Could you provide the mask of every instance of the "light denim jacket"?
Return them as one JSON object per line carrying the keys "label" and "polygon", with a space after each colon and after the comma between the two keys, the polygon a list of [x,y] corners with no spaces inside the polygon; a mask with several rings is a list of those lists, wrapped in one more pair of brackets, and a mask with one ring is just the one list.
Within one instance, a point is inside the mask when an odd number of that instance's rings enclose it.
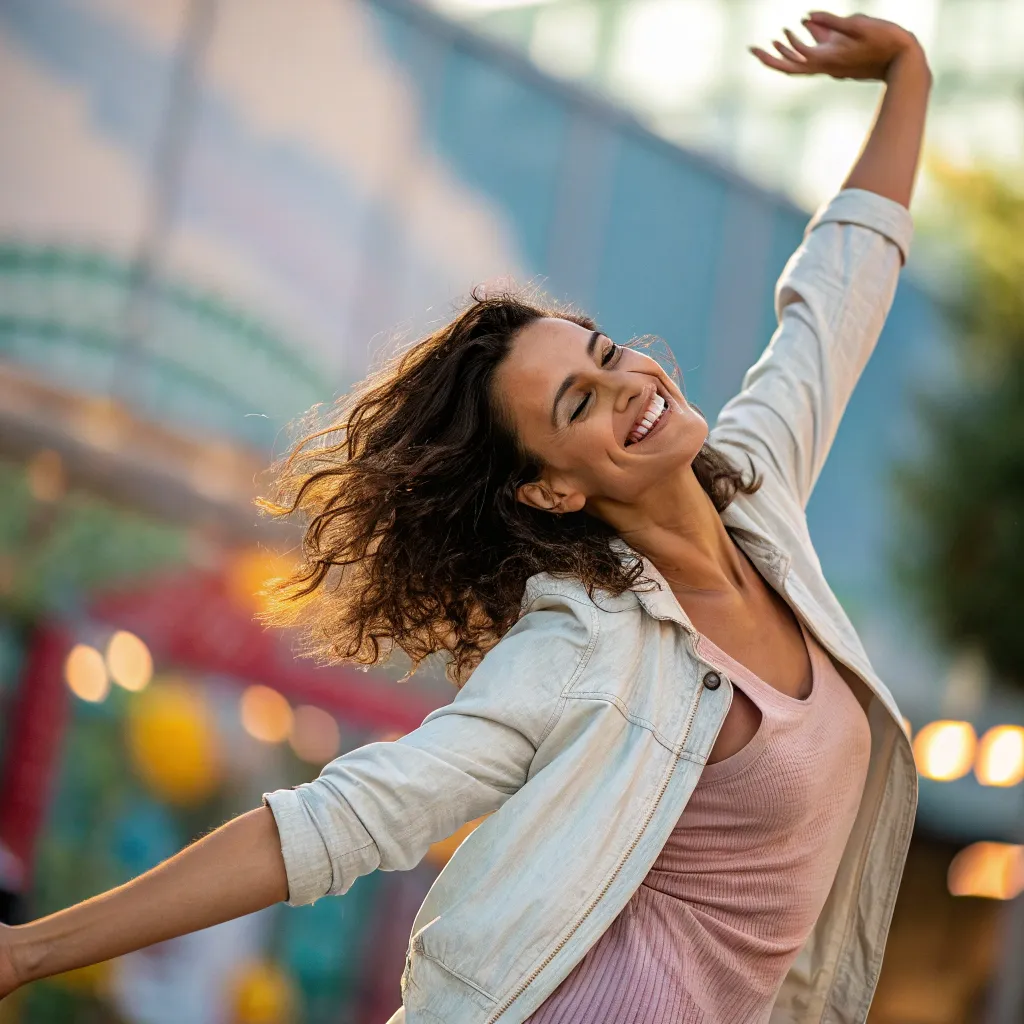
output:
{"label": "light denim jacket", "polygon": [[[429,714],[418,729],[394,742],[371,743],[331,761],[314,782],[264,794],[278,825],[292,906],[346,892],[357,877],[374,870],[409,870],[437,842],[468,821],[495,811],[462,843],[434,883],[414,921],[395,1024],[520,1024],[534,1012],[620,913],[649,870],[687,804],[729,707],[733,692],[729,671],[694,650],[698,632],[650,563],[646,571],[661,589],[591,600],[578,582],[541,575],[528,580],[520,620],[489,653],[450,704]],[[911,217],[901,205],[863,190],[843,190],[818,212],[776,286],[778,329],[713,428],[710,438],[745,466],[748,453],[765,480],[757,494],[737,497],[721,516],[735,540],[831,655],[870,688],[871,760],[861,806],[825,907],[776,998],[770,1024],[865,1022],[874,989],[916,809],[918,775],[895,701],[872,667],[857,635],[823,575],[808,532],[805,509],[850,395],[882,328],[912,233]]]}

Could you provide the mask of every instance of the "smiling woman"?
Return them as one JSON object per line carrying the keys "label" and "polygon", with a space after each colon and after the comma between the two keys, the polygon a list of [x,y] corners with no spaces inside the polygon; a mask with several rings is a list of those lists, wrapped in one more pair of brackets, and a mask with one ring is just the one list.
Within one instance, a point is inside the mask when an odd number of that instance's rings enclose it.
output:
{"label": "smiling woman", "polygon": [[[302,564],[293,576],[274,583],[265,621],[300,627],[308,652],[325,660],[353,660],[372,665],[397,645],[417,664],[432,653],[447,654],[451,678],[460,684],[518,616],[528,578],[543,571],[575,576],[590,589],[619,594],[642,581],[640,559],[623,560],[610,549],[617,507],[640,498],[666,474],[692,464],[696,479],[720,512],[738,491],[752,493],[758,484],[707,442],[707,423],[661,366],[647,354],[610,341],[587,315],[509,291],[484,297],[479,291],[456,318],[394,359],[356,389],[319,429],[310,432],[278,467],[274,496],[263,505],[274,516],[302,515],[307,523]],[[659,401],[669,412],[654,424],[652,410]]]}
{"label": "smiling woman", "polygon": [[513,294],[477,295],[461,313],[368,379],[279,465],[266,511],[306,521],[301,565],[271,588],[268,622],[300,626],[312,655],[371,664],[400,647],[415,663],[439,652],[460,690],[399,740],[368,744],[333,760],[313,782],[264,794],[262,804],[126,886],[35,923],[0,931],[0,994],[22,983],[258,909],[280,899],[296,906],[343,893],[370,871],[407,869],[468,821],[485,819],[456,849],[413,921],[396,1024],[732,1024],[866,1022],[915,815],[917,773],[900,712],[826,580],[807,530],[806,507],[854,387],[879,337],[911,239],[910,202],[930,85],[927,63],[914,37],[889,21],[814,12],[804,23],[813,45],[793,34],[755,57],[778,72],[883,80],[886,89],[872,133],[840,192],[815,215],[775,289],[778,328],[711,429],[667,372],[640,350],[615,344],[588,317]]}
{"label": "smiling woman", "polygon": [[[516,489],[519,501],[540,510],[565,514],[584,511],[623,532],[622,509],[642,503],[652,488],[659,488],[665,478],[694,463],[706,446],[709,425],[696,407],[688,403],[673,379],[646,353],[616,344],[600,332],[561,317],[544,316],[523,326],[495,375],[495,397],[507,417],[521,448],[530,452],[538,473]],[[740,483],[724,456],[718,455],[719,464],[741,488],[757,488],[753,481]]]}

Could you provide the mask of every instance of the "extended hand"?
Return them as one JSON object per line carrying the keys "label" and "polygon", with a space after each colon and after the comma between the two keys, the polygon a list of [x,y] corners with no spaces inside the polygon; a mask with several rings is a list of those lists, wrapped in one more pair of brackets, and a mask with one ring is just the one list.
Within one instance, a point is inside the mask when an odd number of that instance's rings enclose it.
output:
{"label": "extended hand", "polygon": [[787,28],[784,32],[790,45],[774,40],[773,44],[780,57],[752,46],[749,50],[766,66],[787,74],[824,74],[839,79],[884,80],[894,59],[909,49],[918,48],[918,43],[913,34],[892,22],[860,14],[843,17],[815,10],[802,23],[814,40],[813,46],[806,44]]}

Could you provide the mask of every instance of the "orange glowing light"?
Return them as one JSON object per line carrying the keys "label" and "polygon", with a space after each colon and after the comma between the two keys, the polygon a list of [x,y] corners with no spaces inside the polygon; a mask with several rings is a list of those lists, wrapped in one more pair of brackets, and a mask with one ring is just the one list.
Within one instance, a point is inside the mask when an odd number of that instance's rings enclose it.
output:
{"label": "orange glowing light", "polygon": [[297,756],[306,761],[316,764],[324,764],[337,756],[340,748],[340,732],[338,724],[334,717],[326,711],[312,705],[301,705],[295,709],[293,725],[289,741]]}
{"label": "orange glowing light", "polygon": [[65,664],[65,678],[71,691],[81,699],[93,703],[101,703],[109,693],[109,681],[103,655],[94,647],[84,644],[76,644],[68,654]]}
{"label": "orange glowing light", "polygon": [[984,785],[1006,787],[1013,786],[1024,780],[1024,727],[1009,725],[1001,725],[988,730],[980,740],[975,767],[975,772],[979,782]]}
{"label": "orange glowing light", "polygon": [[113,681],[129,691],[138,692],[145,688],[151,679],[153,671],[153,661],[147,645],[136,635],[127,631],[119,631],[114,633],[108,644],[106,654],[106,666]]}
{"label": "orange glowing light", "polygon": [[275,690],[264,685],[252,685],[244,691],[241,700],[241,720],[244,728],[253,737],[267,743],[278,743],[287,739],[293,728],[294,716],[287,699]]}
{"label": "orange glowing light", "polygon": [[990,842],[977,842],[963,849],[953,858],[948,871],[948,889],[953,896],[970,896],[1003,900],[1012,899],[1024,891],[1024,846]]}
{"label": "orange glowing light", "polygon": [[960,721],[936,721],[924,726],[914,739],[913,748],[918,770],[923,777],[943,781],[950,781],[961,777],[969,771],[973,762],[977,741],[975,731],[971,723]]}

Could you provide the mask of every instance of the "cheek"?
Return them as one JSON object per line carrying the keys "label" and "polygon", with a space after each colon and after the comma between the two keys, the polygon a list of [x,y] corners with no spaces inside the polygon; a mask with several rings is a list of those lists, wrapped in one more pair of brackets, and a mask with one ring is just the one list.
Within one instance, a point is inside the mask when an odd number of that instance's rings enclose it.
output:
{"label": "cheek", "polygon": [[677,449],[680,457],[692,461],[708,437],[709,431],[706,419],[695,409],[687,404],[681,416],[678,432],[678,443],[672,447]]}

